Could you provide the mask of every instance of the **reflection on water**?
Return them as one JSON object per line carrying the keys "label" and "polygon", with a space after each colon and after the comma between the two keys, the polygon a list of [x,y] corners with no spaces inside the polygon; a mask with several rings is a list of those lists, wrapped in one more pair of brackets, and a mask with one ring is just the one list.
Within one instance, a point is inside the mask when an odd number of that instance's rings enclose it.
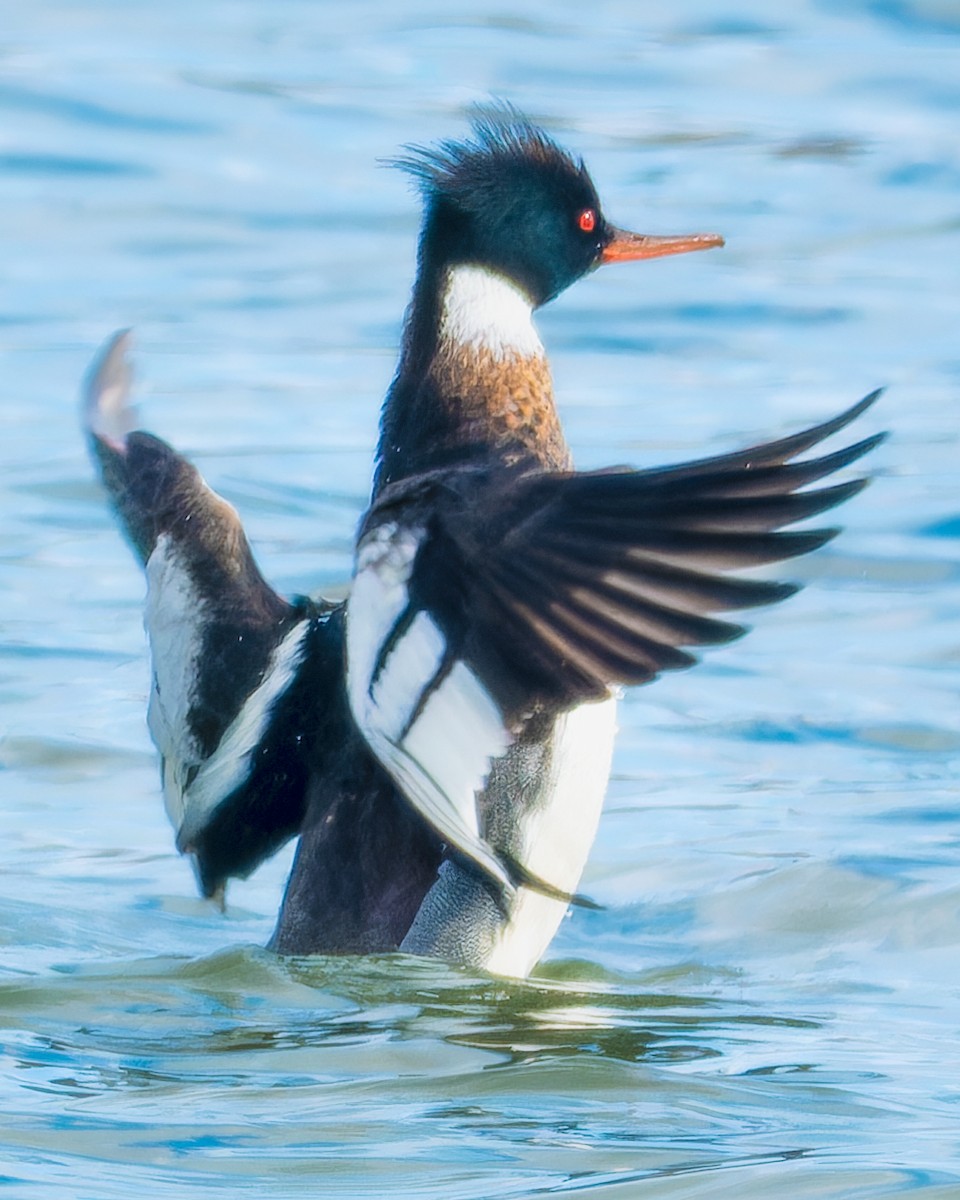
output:
{"label": "reflection on water", "polygon": [[[7,8],[0,52],[0,211],[6,239],[0,290],[0,712],[0,1183],[11,1197],[212,1195],[497,1198],[541,1195],[705,1200],[956,1198],[960,1184],[953,1049],[960,1012],[959,960],[957,441],[958,18],[946,1],[803,3],[778,11],[750,0],[568,9],[523,0],[508,13],[475,2],[452,13],[434,4],[167,6],[55,3]],[[887,384],[875,422],[892,428],[872,487],[844,511],[845,535],[795,570],[805,591],[697,669],[628,696],[608,803],[586,885],[607,907],[570,917],[536,980],[508,984],[409,959],[277,961],[265,951],[291,852],[233,890],[224,915],[199,901],[165,824],[143,714],[147,682],[140,614],[142,583],[93,483],[75,425],[76,387],[93,349],[113,328],[135,325],[148,424],[186,450],[243,516],[268,576],[287,592],[342,589],[413,263],[417,208],[402,178],[375,165],[404,142],[457,134],[466,104],[493,94],[512,98],[588,157],[612,219],[654,232],[717,227],[728,239],[722,254],[597,273],[541,316],[566,422],[580,465],[667,462],[795,429]]]}

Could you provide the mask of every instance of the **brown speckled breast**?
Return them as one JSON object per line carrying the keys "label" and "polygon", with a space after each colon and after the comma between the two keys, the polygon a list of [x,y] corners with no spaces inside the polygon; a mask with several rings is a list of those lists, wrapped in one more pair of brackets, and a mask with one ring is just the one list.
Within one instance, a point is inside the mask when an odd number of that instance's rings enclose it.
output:
{"label": "brown speckled breast", "polygon": [[447,411],[449,428],[456,429],[459,440],[465,443],[485,443],[504,447],[506,462],[532,457],[548,469],[569,469],[572,462],[554,402],[551,376],[546,359],[541,355],[530,357],[514,354],[498,357],[487,349],[442,342],[428,372],[439,402]]}

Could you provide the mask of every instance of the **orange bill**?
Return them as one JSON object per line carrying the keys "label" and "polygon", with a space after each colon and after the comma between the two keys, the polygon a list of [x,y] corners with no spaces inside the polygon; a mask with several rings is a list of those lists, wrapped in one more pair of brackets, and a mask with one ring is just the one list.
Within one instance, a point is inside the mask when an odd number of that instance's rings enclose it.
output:
{"label": "orange bill", "polygon": [[619,229],[612,228],[613,237],[601,251],[600,259],[601,263],[646,259],[697,251],[723,246],[725,240],[719,235],[710,233],[664,236],[642,235]]}

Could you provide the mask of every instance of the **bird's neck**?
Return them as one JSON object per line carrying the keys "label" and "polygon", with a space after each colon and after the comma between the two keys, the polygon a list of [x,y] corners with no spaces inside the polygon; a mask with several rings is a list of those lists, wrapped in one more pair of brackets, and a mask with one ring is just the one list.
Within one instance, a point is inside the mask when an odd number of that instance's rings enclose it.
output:
{"label": "bird's neck", "polygon": [[498,461],[510,466],[525,462],[548,469],[568,467],[570,458],[554,402],[549,366],[532,318],[532,305],[523,291],[503,276],[477,265],[457,265],[429,275],[422,268],[407,317],[400,363],[383,410],[375,490],[415,473],[461,462]]}

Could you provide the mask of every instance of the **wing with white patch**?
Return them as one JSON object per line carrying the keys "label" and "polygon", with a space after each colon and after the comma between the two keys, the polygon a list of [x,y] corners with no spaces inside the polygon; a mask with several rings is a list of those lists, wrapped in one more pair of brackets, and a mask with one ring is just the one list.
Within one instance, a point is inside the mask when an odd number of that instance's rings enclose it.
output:
{"label": "wing with white patch", "polygon": [[794,585],[745,578],[730,573],[815,550],[836,534],[836,529],[782,531],[847,499],[864,487],[864,480],[810,487],[865,455],[881,438],[873,436],[823,458],[794,460],[860,415],[876,399],[876,393],[830,422],[785,439],[723,456],[659,470],[524,474],[485,469],[438,472],[386,488],[367,518],[358,546],[357,574],[348,614],[348,655],[351,708],[374,753],[412,803],[445,838],[502,884],[524,881],[487,838],[475,803],[492,764],[535,712],[559,713],[608,695],[613,685],[646,683],[665,670],[687,667],[696,661],[688,648],[729,642],[746,630],[713,614],[779,601],[797,590]]}
{"label": "wing with white patch", "polygon": [[493,760],[505,751],[510,741],[499,711],[477,676],[461,661],[454,660],[444,634],[428,611],[411,607],[408,584],[425,532],[387,521],[359,542],[356,573],[347,608],[348,694],[354,718],[375,755],[405,795],[437,831],[508,889],[512,883],[502,863],[480,833],[475,796],[482,787]]}
{"label": "wing with white patch", "polygon": [[[330,660],[325,641],[335,641],[334,659],[341,646],[339,627],[326,629],[328,612],[306,602],[294,606],[274,593],[259,573],[235,510],[208,487],[195,467],[160,439],[136,430],[137,414],[130,398],[129,334],[121,333],[105,346],[88,379],[83,413],[92,453],[126,536],[146,569],[147,587],[145,622],[154,667],[147,723],[161,755],[165,803],[181,849],[195,854],[202,888],[208,895],[221,889],[227,875],[246,874],[298,830],[303,811],[306,765],[301,747],[303,730],[315,718],[306,699],[290,700],[319,657]],[[295,710],[294,743],[281,754],[275,716],[282,705]],[[275,749],[273,776],[264,763],[264,746]]]}

